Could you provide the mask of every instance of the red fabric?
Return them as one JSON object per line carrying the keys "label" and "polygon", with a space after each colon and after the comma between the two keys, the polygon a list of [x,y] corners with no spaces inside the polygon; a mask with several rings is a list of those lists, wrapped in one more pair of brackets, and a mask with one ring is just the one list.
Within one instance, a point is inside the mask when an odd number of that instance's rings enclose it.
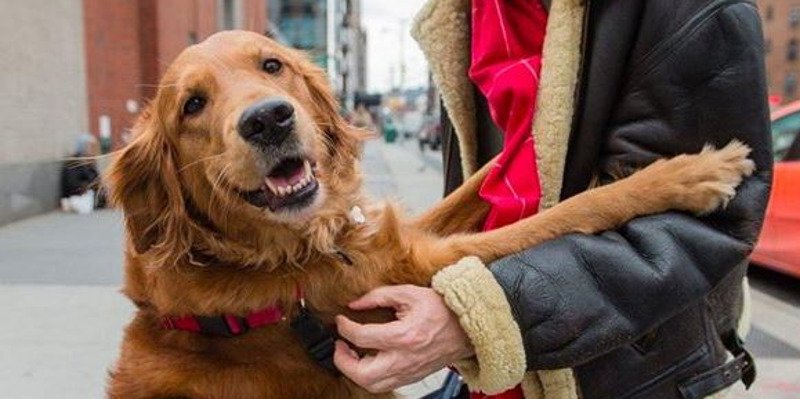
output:
{"label": "red fabric", "polygon": [[[233,335],[238,335],[245,332],[245,327],[250,329],[278,323],[283,320],[283,313],[279,306],[274,305],[269,307],[253,312],[244,317],[245,326],[241,325],[240,320],[237,316],[229,314],[221,315]],[[181,330],[198,333],[202,333],[202,327],[197,318],[193,315],[185,316],[166,316],[162,318],[162,328],[167,329]],[[296,283],[295,290],[296,297],[301,306],[305,306],[303,289]]]}
{"label": "red fabric", "polygon": [[[547,13],[540,1],[472,0],[472,59],[469,73],[472,80],[487,99],[490,114],[497,127],[504,133],[504,145],[496,167],[489,172],[480,190],[480,197],[490,204],[490,210],[484,225],[484,230],[490,230],[512,223],[537,212],[541,196],[541,190],[535,153],[535,145],[532,135],[532,125],[538,89]],[[523,399],[523,393],[519,386],[506,392],[495,395],[472,393],[470,398]]]}
{"label": "red fabric", "polygon": [[249,314],[246,318],[249,327],[255,328],[280,322],[283,318],[283,314],[281,310],[278,306],[274,306]]}
{"label": "red fabric", "polygon": [[503,226],[536,213],[541,195],[541,191],[531,129],[537,94],[547,14],[540,1],[473,0],[472,5],[472,62],[469,74],[472,80],[486,97],[492,119],[504,134],[504,147],[498,162],[498,166],[489,173],[480,191],[480,196],[492,206],[483,229],[488,230]]}
{"label": "red fabric", "polygon": [[196,318],[192,316],[172,317],[167,316],[162,319],[162,327],[165,329],[171,329],[195,332],[199,333],[201,329],[200,325]]}
{"label": "red fabric", "polygon": [[[283,317],[281,309],[277,306],[271,306],[264,309],[250,313],[244,319],[248,328],[256,328],[277,323],[281,321]],[[186,316],[167,316],[162,319],[162,328],[169,329],[180,330],[198,333],[203,332],[200,324],[195,316],[190,315]],[[244,332],[244,326],[240,324],[239,320],[235,315],[222,315],[233,334],[237,335]]]}

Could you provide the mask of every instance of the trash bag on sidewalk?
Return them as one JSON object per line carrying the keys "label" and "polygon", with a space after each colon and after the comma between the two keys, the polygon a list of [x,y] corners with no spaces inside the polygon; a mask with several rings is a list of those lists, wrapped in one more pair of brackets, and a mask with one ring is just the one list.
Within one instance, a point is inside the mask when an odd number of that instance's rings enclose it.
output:
{"label": "trash bag on sidewalk", "polygon": [[62,210],[75,212],[84,215],[92,213],[95,207],[95,191],[91,189],[80,195],[75,195],[62,199]]}

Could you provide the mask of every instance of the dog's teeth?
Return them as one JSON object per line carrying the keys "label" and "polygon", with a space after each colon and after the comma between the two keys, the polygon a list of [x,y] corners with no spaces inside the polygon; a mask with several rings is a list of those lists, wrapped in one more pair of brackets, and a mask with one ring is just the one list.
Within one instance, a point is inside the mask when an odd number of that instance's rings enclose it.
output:
{"label": "dog's teeth", "polygon": [[281,196],[285,196],[287,194],[287,190],[283,187],[278,187],[278,195]]}
{"label": "dog's teeth", "polygon": [[278,191],[276,187],[271,183],[269,179],[265,179],[265,183],[269,190],[274,194],[278,194]]}
{"label": "dog's teeth", "polygon": [[304,166],[305,176],[307,177],[312,175],[312,171],[310,163],[306,160],[305,162],[304,160]]}
{"label": "dog's teeth", "polygon": [[293,188],[295,192],[296,192],[303,188],[304,186],[303,184],[299,183],[297,184],[293,187]]}
{"label": "dog's teeth", "polygon": [[287,185],[286,191],[287,195],[290,194],[291,194],[295,191],[295,187],[290,185],[288,187]]}

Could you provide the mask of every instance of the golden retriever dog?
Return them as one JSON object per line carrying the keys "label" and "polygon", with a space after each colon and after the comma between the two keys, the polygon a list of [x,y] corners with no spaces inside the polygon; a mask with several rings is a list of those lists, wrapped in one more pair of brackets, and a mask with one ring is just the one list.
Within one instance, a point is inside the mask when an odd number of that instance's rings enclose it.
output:
{"label": "golden retriever dog", "polygon": [[[407,219],[389,203],[369,203],[362,193],[358,154],[366,134],[344,122],[323,71],[301,54],[253,32],[221,32],[185,50],[165,72],[156,95],[135,125],[135,140],[119,153],[107,176],[113,203],[123,210],[127,237],[124,292],[139,308],[125,332],[119,359],[109,376],[109,398],[384,398],[392,394],[370,394],[343,376],[328,371],[310,356],[292,325],[305,311],[332,329],[334,316],[341,313],[361,322],[392,319],[391,311],[353,312],[346,305],[373,288],[389,284],[429,285],[432,274],[470,254],[489,262],[559,236],[575,232],[591,234],[617,227],[635,217],[674,209],[699,214],[710,212],[729,200],[743,177],[754,170],[747,147],[737,142],[720,149],[658,161],[624,179],[584,192],[532,217],[491,232],[478,233],[488,207],[476,195],[489,164],[448,197],[417,218]],[[203,329],[174,328],[188,317]],[[259,327],[248,314],[263,317]]]}

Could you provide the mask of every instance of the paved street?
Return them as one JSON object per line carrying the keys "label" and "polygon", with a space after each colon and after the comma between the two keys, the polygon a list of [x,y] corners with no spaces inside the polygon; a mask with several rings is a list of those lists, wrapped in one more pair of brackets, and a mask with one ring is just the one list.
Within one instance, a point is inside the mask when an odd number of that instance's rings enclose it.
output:
{"label": "paved street", "polygon": [[[134,309],[117,291],[121,276],[121,218],[117,212],[104,211],[87,216],[53,213],[0,227],[0,321],[0,398],[101,398],[107,370],[115,357],[122,328]],[[800,399],[800,281],[755,269],[751,277],[754,293],[754,325],[749,345],[758,359],[759,379],[752,391],[745,393],[738,389],[729,397],[760,399]],[[372,141],[367,145],[364,160],[368,189],[377,197],[388,197],[400,200],[412,211],[422,210],[441,196],[441,163],[437,152],[421,156],[415,143],[387,145]],[[435,387],[439,380],[439,376],[402,391],[413,398]]]}

